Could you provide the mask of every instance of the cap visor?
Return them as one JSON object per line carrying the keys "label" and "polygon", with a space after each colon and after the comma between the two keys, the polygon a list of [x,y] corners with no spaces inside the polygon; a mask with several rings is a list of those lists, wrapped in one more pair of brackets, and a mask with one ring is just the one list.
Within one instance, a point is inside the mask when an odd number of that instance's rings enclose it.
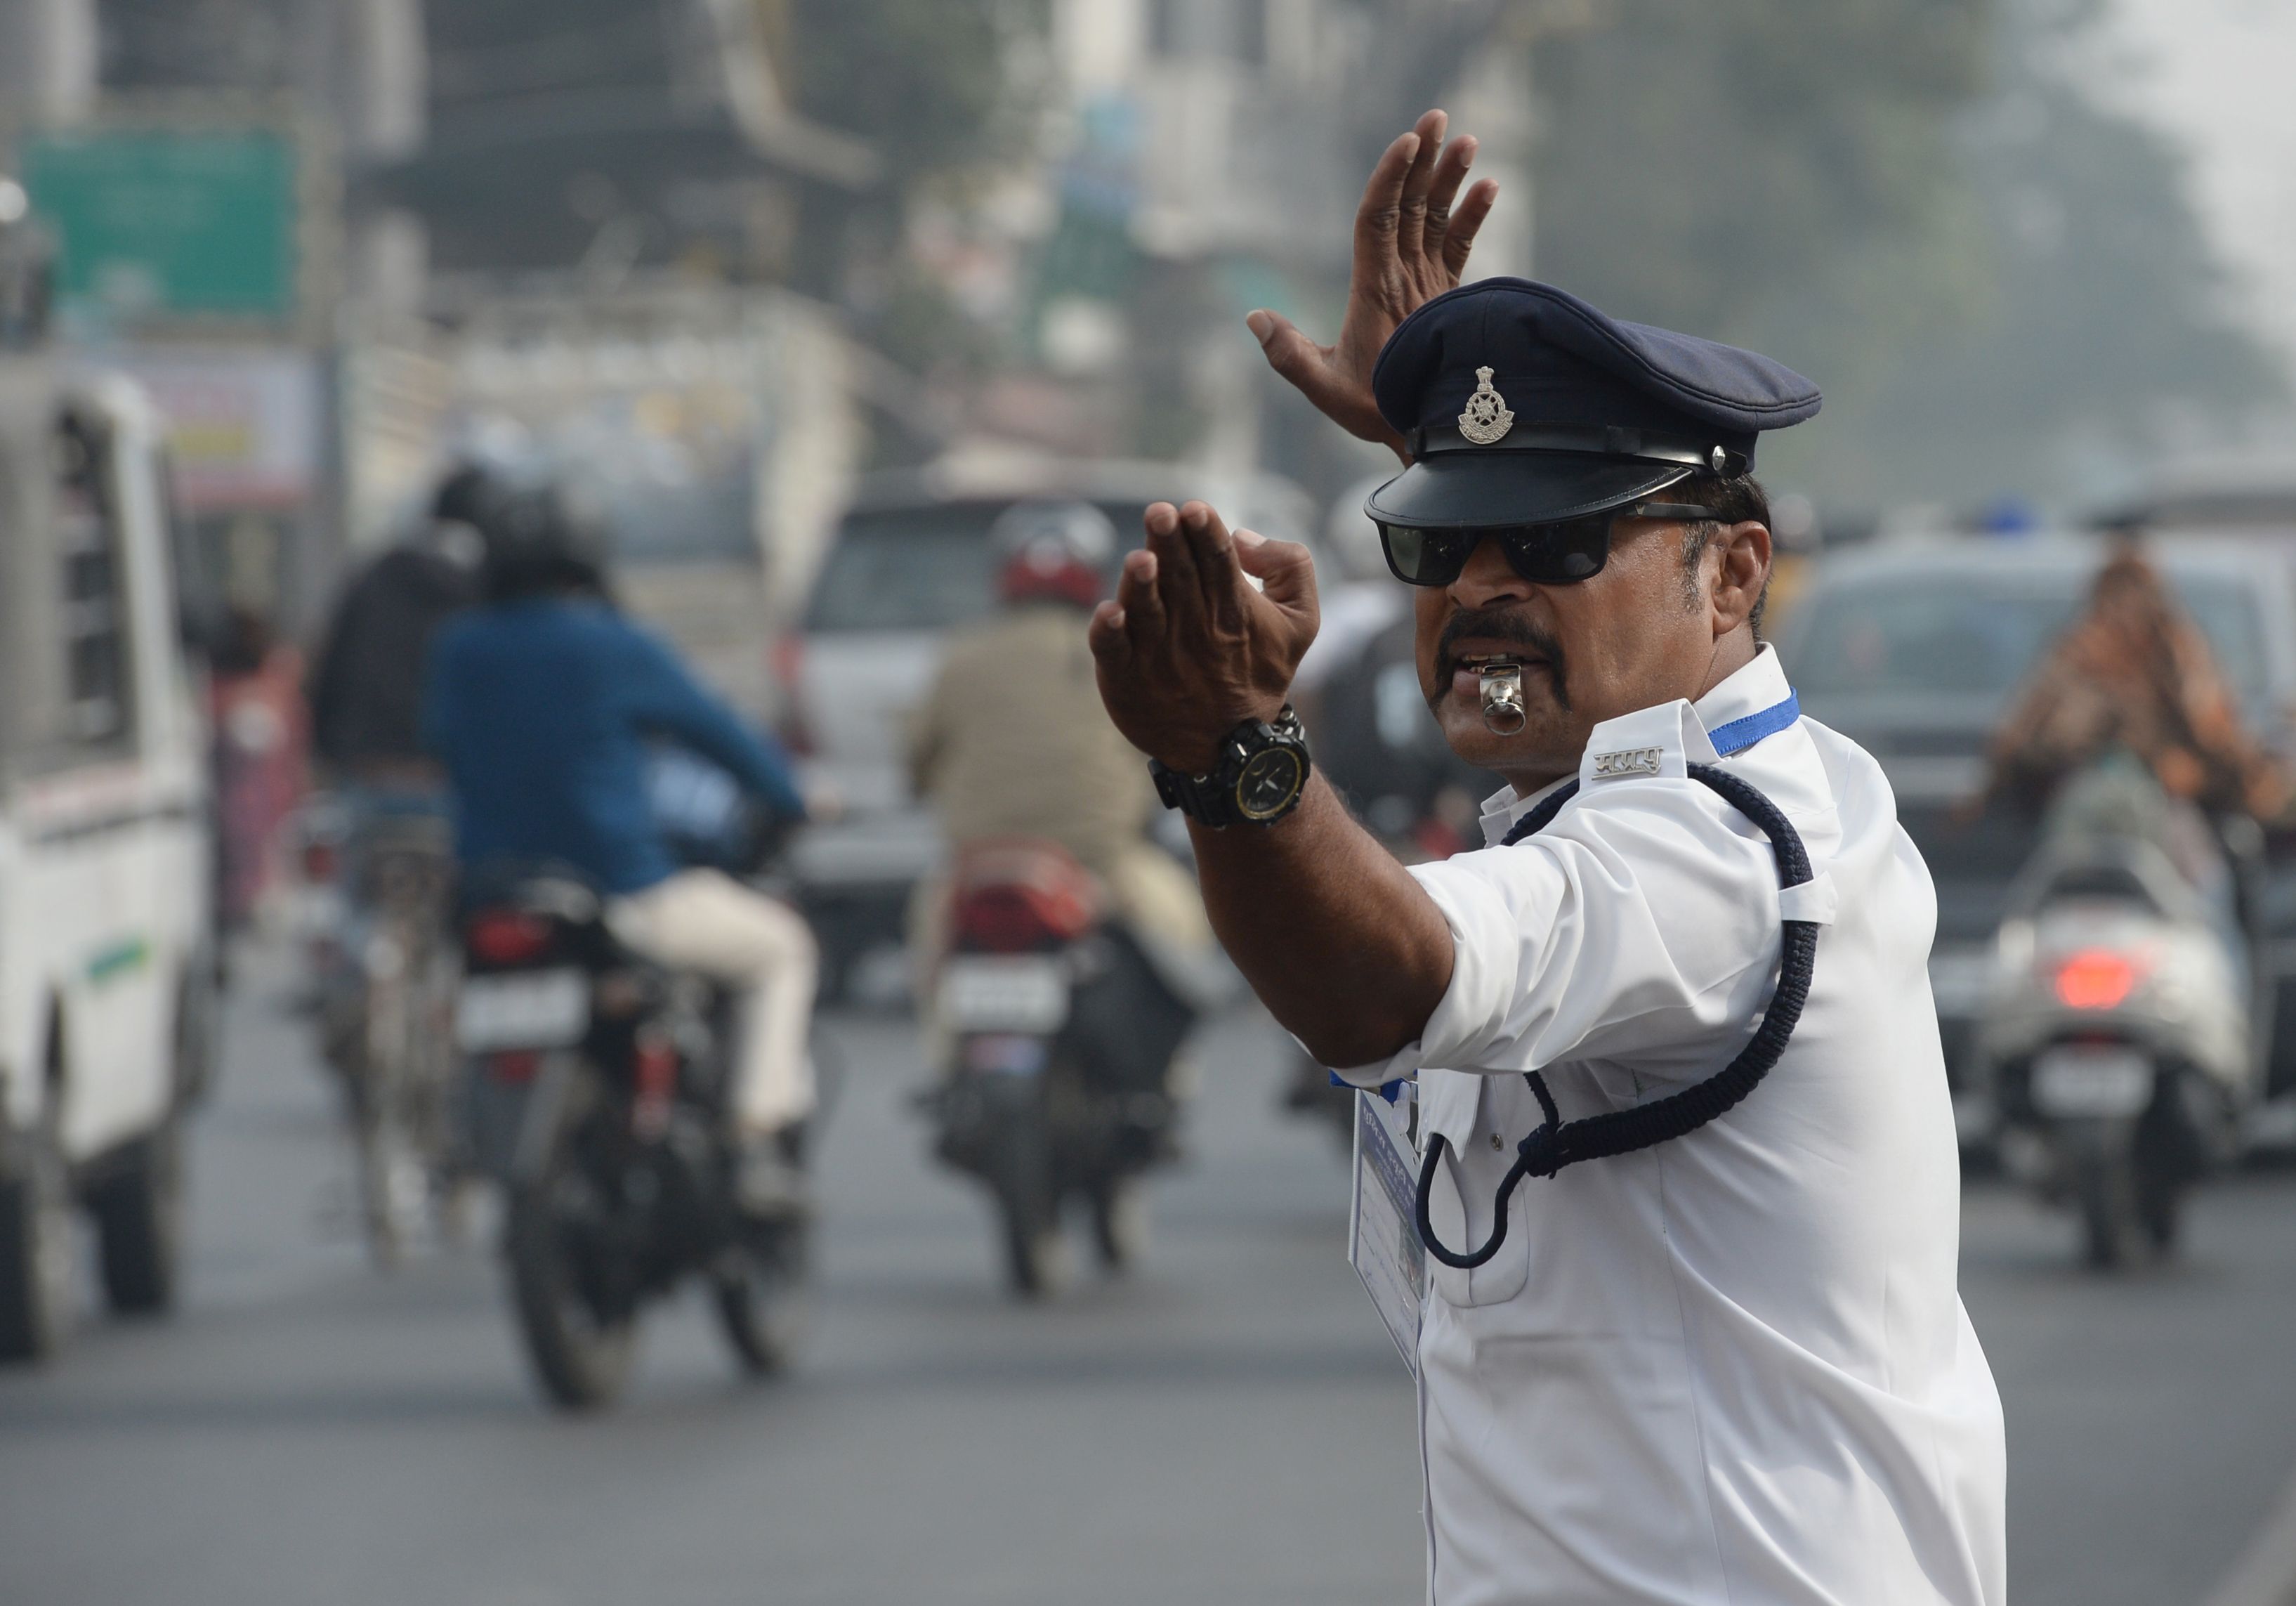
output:
{"label": "cap visor", "polygon": [[1695,472],[1687,466],[1583,454],[1532,450],[1454,451],[1423,458],[1379,487],[1367,500],[1365,512],[1374,521],[1417,528],[1493,527],[1550,522],[1604,511],[1680,482]]}

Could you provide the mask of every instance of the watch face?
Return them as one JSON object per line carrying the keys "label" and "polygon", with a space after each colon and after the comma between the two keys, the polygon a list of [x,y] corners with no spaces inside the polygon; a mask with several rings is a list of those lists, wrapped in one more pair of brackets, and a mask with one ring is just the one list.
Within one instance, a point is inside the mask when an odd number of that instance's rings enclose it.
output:
{"label": "watch face", "polygon": [[1300,754],[1290,747],[1271,747],[1253,754],[1244,763],[1234,791],[1237,811],[1248,820],[1265,821],[1281,815],[1299,795],[1307,777]]}

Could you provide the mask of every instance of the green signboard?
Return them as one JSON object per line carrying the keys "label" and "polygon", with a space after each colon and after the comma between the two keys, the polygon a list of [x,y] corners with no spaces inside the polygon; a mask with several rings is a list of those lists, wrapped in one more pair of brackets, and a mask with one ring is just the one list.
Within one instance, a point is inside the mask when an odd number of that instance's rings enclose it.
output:
{"label": "green signboard", "polygon": [[276,320],[292,317],[298,303],[297,154],[285,133],[268,128],[181,129],[135,128],[34,134],[21,146],[21,176],[35,211],[59,239],[57,288],[63,305],[129,321],[178,318]]}

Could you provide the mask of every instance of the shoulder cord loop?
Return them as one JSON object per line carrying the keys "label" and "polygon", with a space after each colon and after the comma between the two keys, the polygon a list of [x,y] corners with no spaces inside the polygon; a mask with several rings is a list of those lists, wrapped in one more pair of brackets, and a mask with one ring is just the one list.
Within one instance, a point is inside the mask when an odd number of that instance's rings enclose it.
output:
{"label": "shoulder cord loop", "polygon": [[[1780,974],[1774,993],[1755,1035],[1723,1071],[1679,1092],[1638,1106],[1564,1124],[1541,1073],[1532,1070],[1525,1077],[1544,1114],[1545,1121],[1517,1145],[1517,1157],[1496,1194],[1493,1231],[1488,1241],[1472,1252],[1458,1254],[1440,1244],[1430,1219],[1430,1200],[1436,1166],[1448,1142],[1439,1133],[1431,1133],[1416,1190],[1416,1228],[1426,1250],[1445,1265],[1469,1270],[1490,1261],[1506,1240],[1512,1193],[1526,1175],[1553,1176],[1566,1165],[1636,1151],[1686,1134],[1729,1110],[1749,1094],[1780,1058],[1800,1018],[1811,984],[1819,925],[1807,920],[1783,920]],[[1691,763],[1687,774],[1714,791],[1761,829],[1772,844],[1782,889],[1808,883],[1813,876],[1803,844],[1784,816],[1767,797],[1743,779],[1710,764]],[[1508,832],[1501,846],[1513,846],[1548,825],[1579,788],[1575,779],[1549,796]]]}

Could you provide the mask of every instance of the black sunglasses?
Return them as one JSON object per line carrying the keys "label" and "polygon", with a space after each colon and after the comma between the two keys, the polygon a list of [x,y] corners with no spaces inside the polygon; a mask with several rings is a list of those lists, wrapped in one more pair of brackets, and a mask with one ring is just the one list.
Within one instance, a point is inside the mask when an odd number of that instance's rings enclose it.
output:
{"label": "black sunglasses", "polygon": [[1521,525],[1432,529],[1381,523],[1378,526],[1388,566],[1398,579],[1415,587],[1445,587],[1457,581],[1475,548],[1486,536],[1496,540],[1513,571],[1528,582],[1543,585],[1574,584],[1596,575],[1607,563],[1614,523],[1620,517],[1703,520],[1715,516],[1709,507],[1678,503],[1644,503],[1628,505],[1571,520]]}

